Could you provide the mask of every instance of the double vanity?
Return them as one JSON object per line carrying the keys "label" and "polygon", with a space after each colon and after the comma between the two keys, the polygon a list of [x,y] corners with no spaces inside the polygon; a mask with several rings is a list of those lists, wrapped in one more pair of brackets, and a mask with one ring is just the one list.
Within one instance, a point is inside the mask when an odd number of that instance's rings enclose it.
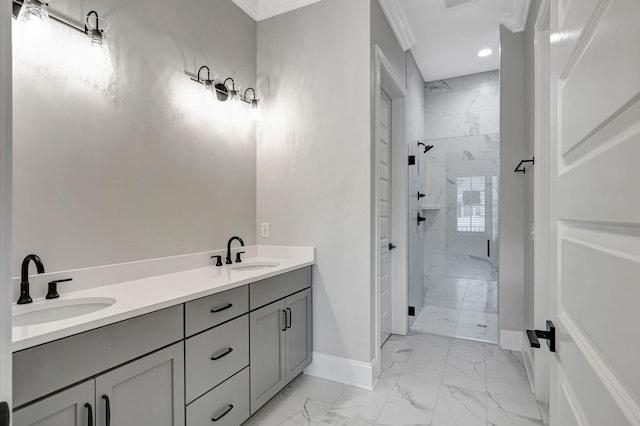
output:
{"label": "double vanity", "polygon": [[311,267],[313,262],[313,248],[297,252],[288,248],[264,250],[248,249],[249,258],[233,265],[209,266],[67,293],[55,300],[43,300],[14,308],[13,348],[14,422],[16,426],[37,424],[92,425],[241,425],[311,363],[312,331]]}

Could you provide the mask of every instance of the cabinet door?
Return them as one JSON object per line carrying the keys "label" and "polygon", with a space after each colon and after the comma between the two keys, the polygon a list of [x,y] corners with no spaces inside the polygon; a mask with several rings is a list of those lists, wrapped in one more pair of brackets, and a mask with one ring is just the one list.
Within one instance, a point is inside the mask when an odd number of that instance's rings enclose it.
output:
{"label": "cabinet door", "polygon": [[184,426],[184,343],[179,343],[144,357],[96,378],[97,426],[124,425]]}
{"label": "cabinet door", "polygon": [[286,383],[285,360],[286,306],[283,300],[268,305],[250,313],[250,344],[251,410],[252,414],[279,392]]}
{"label": "cabinet door", "polygon": [[286,309],[288,313],[288,326],[286,340],[286,381],[288,382],[294,378],[299,374],[310,364],[312,356],[312,325],[311,288],[290,296],[286,300]]}
{"label": "cabinet door", "polygon": [[13,426],[89,426],[89,415],[93,416],[95,421],[94,386],[94,380],[86,382],[42,400],[19,410],[15,411],[13,415]]}

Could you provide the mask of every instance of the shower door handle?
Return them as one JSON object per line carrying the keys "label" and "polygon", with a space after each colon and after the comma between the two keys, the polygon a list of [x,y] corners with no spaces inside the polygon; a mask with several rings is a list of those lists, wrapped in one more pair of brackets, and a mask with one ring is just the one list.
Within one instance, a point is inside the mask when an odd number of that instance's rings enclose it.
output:
{"label": "shower door handle", "polygon": [[490,244],[491,242],[489,238],[487,241],[487,257],[491,257],[491,249]]}

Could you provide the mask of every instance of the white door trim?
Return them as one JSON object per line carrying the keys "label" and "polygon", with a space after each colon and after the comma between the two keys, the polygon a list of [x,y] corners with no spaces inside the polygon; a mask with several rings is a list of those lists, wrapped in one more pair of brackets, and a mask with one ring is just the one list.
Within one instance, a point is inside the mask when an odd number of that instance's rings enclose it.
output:
{"label": "white door trim", "polygon": [[0,401],[7,401],[11,407],[12,378],[11,333],[11,315],[12,283],[11,277],[12,247],[12,71],[11,30],[12,2],[5,2],[0,5],[0,151],[0,378]]}
{"label": "white door trim", "polygon": [[379,278],[380,272],[379,257],[380,259],[379,226],[378,220],[379,212],[379,191],[377,183],[379,179],[377,144],[379,136],[378,126],[380,115],[381,89],[385,91],[392,100],[392,216],[391,233],[397,248],[392,252],[391,259],[392,330],[394,334],[406,334],[408,330],[408,316],[407,312],[408,300],[408,177],[405,110],[406,90],[380,47],[375,45],[374,72],[374,137],[372,141],[374,172],[373,220],[375,229],[373,241],[374,287],[374,340],[375,356],[372,362],[376,366],[373,372],[372,383],[375,384],[380,373],[380,341],[380,302],[379,298],[380,286]]}
{"label": "white door trim", "polygon": [[[534,26],[534,98],[534,146],[535,158],[534,193],[534,323],[536,329],[545,330],[545,322],[549,317],[549,268],[550,220],[549,201],[550,197],[549,180],[550,174],[549,129],[550,111],[549,107],[550,95],[549,55],[550,51],[549,39],[550,5],[549,0],[542,0]],[[545,351],[536,351],[534,357],[533,387],[537,400],[549,403],[549,353]]]}

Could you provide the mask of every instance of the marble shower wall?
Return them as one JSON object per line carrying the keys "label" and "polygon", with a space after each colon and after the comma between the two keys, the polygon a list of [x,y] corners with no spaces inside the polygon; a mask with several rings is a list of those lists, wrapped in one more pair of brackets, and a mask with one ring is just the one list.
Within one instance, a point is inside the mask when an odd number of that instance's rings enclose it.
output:
{"label": "marble shower wall", "polygon": [[[425,262],[425,305],[439,305],[453,290],[448,284],[452,278],[488,281],[497,281],[498,268],[497,263],[498,256],[497,231],[498,203],[490,201],[498,191],[500,147],[499,126],[499,87],[498,70],[483,73],[425,83],[425,134],[428,144],[435,146],[426,156],[426,204],[441,207],[422,211],[427,220],[424,228]],[[485,197],[489,197],[485,213],[486,219],[484,232],[457,232],[458,177],[485,177]],[[491,242],[491,256],[487,256],[487,240]]]}
{"label": "marble shower wall", "polygon": [[425,139],[436,139],[499,133],[499,72],[495,70],[471,75],[429,82],[425,84]]}

